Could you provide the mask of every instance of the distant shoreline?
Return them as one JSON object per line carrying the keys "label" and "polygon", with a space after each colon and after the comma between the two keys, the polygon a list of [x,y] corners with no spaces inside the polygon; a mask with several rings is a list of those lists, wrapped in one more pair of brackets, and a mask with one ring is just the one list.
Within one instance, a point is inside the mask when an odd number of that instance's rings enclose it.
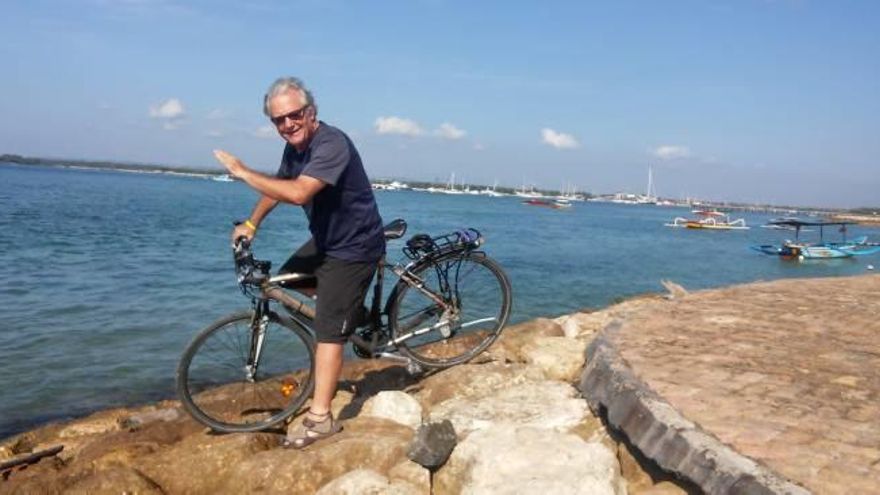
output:
{"label": "distant shoreline", "polygon": [[847,213],[840,213],[832,216],[830,220],[835,221],[854,222],[860,224],[866,224],[880,226],[880,215],[857,214]]}
{"label": "distant shoreline", "polygon": [[104,170],[133,173],[160,174],[212,178],[225,175],[225,171],[192,168],[142,164],[128,164],[115,162],[40,158],[34,157],[25,157],[18,155],[5,154],[0,156],[0,164],[9,164],[27,166],[39,166],[57,168],[65,168],[89,170]]}
{"label": "distant shoreline", "polygon": [[[161,165],[82,160],[29,157],[13,154],[1,154],[0,165],[9,164],[28,166],[37,166],[93,170],[104,170],[133,173],[162,174],[215,179],[228,176],[225,171]],[[814,214],[828,216],[835,220],[848,221],[873,225],[880,225],[880,207],[844,208],[828,208],[782,205],[767,205],[732,202],[703,202],[693,207],[747,211],[756,210]],[[422,181],[408,181],[415,187],[445,187],[445,184]],[[550,197],[562,194],[557,191],[534,191]],[[512,194],[517,191],[511,188],[498,187],[499,193]],[[390,179],[379,179],[373,182],[381,184],[390,182]],[[488,187],[474,184],[468,186],[479,188]],[[595,196],[588,193],[588,197]]]}

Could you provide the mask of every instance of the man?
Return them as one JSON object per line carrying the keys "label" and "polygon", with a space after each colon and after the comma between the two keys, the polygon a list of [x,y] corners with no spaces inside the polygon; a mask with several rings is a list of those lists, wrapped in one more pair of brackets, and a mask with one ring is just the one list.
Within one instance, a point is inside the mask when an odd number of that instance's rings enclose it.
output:
{"label": "man", "polygon": [[316,276],[316,286],[297,288],[305,293],[317,295],[315,323],[317,338],[315,369],[315,389],[310,408],[300,429],[288,435],[284,445],[300,449],[341,430],[330,409],[342,368],[344,343],[360,321],[365,296],[379,259],[384,255],[385,245],[382,223],[370,184],[355,146],[343,132],[317,119],[317,107],[312,94],[298,78],[279,78],[271,85],[264,98],[264,111],[286,143],[280,166],[275,177],[256,172],[225,151],[215,150],[214,154],[231,175],[242,180],[261,194],[249,218],[232,230],[233,241],[242,235],[252,239],[266,215],[280,202],[302,205],[308,219],[312,238],[290,257],[281,269],[281,273],[310,273]]}

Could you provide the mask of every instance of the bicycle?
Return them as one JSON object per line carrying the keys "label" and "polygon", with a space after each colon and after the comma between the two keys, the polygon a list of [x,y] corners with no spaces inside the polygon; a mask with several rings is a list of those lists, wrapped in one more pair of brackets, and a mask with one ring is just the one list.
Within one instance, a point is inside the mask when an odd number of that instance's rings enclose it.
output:
{"label": "bicycle", "polygon": [[[177,369],[177,393],[185,409],[199,422],[218,432],[254,432],[272,427],[292,417],[310,397],[314,386],[315,333],[312,327],[314,308],[307,302],[293,296],[285,290],[292,284],[312,276],[297,273],[270,276],[271,262],[255,260],[247,238],[240,238],[233,246],[236,275],[242,293],[251,298],[251,309],[231,314],[216,321],[198,333],[184,351]],[[409,262],[388,265],[384,257],[379,260],[369,308],[365,308],[365,319],[349,337],[356,355],[363,358],[390,358],[404,362],[411,373],[448,367],[466,362],[486,349],[497,339],[508,320],[512,302],[511,285],[502,268],[481,250],[484,239],[474,228],[434,237],[419,233],[408,240],[402,250]],[[402,239],[408,226],[404,220],[398,219],[385,226],[386,240]],[[383,306],[382,301],[385,271],[391,271],[398,279]],[[284,313],[275,312],[270,304],[275,301],[285,309]]]}

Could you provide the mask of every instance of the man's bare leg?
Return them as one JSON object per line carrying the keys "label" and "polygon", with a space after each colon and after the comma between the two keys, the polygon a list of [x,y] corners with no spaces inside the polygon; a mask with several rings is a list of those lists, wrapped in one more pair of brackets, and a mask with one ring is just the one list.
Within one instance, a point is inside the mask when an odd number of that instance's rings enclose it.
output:
{"label": "man's bare leg", "polygon": [[[338,382],[342,369],[344,345],[332,343],[318,343],[316,348],[315,377],[315,388],[310,410],[313,415],[326,415],[331,409],[331,403],[336,391]],[[320,416],[312,419],[321,420]]]}

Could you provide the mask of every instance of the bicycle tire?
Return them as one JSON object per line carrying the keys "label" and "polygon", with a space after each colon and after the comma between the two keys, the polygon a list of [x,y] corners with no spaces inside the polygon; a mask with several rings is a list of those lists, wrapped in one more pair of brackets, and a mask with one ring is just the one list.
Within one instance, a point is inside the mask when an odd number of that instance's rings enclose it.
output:
{"label": "bicycle tire", "polygon": [[198,421],[215,431],[227,433],[260,431],[276,425],[296,412],[311,395],[314,385],[314,342],[312,336],[294,320],[269,312],[267,331],[259,366],[253,381],[247,380],[245,367],[250,340],[253,311],[242,311],[227,316],[216,321],[198,333],[184,351],[177,369],[177,394],[185,409]]}
{"label": "bicycle tire", "polygon": [[[442,314],[438,305],[416,288],[401,280],[396,286],[392,294],[392,306],[389,310],[389,322],[393,339],[401,338],[417,328],[438,327],[420,336],[413,337],[398,343],[399,352],[427,368],[443,368],[466,362],[485,350],[497,339],[506,324],[510,314],[512,302],[512,290],[509,280],[501,267],[483,252],[450,253],[436,259],[427,261],[411,270],[434,292],[440,294],[447,303],[452,302],[459,312],[457,317]],[[451,281],[447,290],[443,290],[440,283],[442,269],[447,269],[448,277]],[[443,323],[443,318],[447,318],[448,324]]]}

